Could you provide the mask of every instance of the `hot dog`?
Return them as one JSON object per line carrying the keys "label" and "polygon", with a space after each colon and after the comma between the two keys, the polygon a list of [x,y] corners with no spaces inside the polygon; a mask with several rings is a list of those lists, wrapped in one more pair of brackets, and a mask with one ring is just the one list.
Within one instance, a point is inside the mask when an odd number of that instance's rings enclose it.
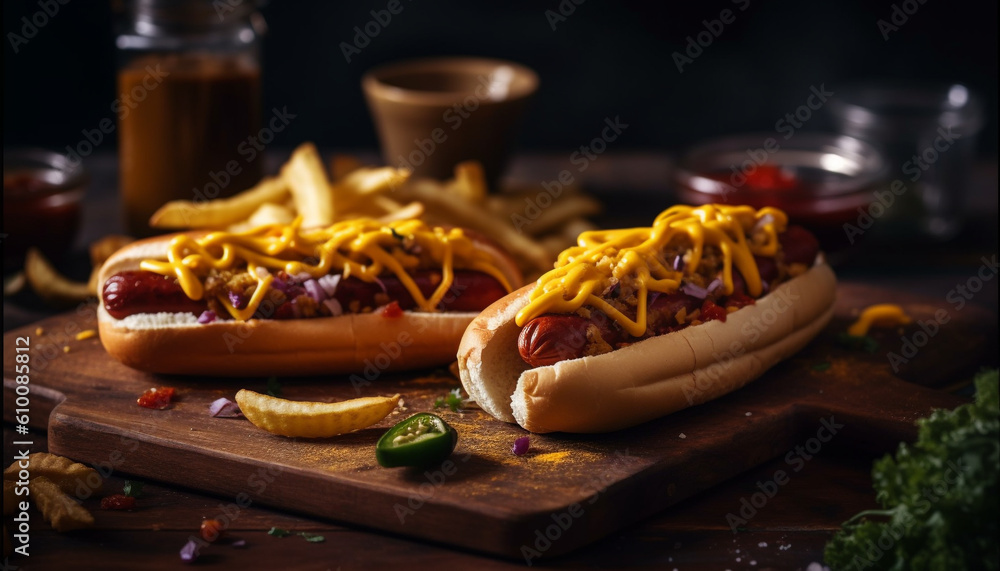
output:
{"label": "hot dog", "polygon": [[289,375],[395,370],[441,365],[452,360],[463,330],[479,311],[520,285],[521,275],[508,254],[473,233],[455,228],[435,228],[413,219],[382,224],[360,218],[321,229],[302,229],[299,220],[290,225],[271,225],[238,234],[220,232],[171,234],[134,243],[115,253],[100,270],[101,302],[98,312],[101,341],[110,354],[133,368],[159,373],[238,376]]}
{"label": "hot dog", "polygon": [[601,432],[625,428],[712,399],[739,388],[808,343],[832,317],[835,278],[810,231],[789,224],[784,212],[770,207],[759,210],[744,206],[707,205],[699,207],[675,206],[661,213],[650,228],[586,232],[578,240],[579,245],[562,252],[555,268],[537,281],[493,303],[469,326],[459,348],[458,361],[463,386],[485,411],[534,432]]}

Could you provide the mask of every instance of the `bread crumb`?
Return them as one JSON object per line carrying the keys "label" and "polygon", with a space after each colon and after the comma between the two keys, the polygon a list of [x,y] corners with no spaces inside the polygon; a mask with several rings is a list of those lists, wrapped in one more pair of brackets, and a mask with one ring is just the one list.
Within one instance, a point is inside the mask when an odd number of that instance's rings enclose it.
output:
{"label": "bread crumb", "polygon": [[680,439],[686,439],[686,434],[684,433],[680,433],[679,436]]}
{"label": "bread crumb", "polygon": [[62,349],[64,353],[69,353],[71,350],[70,346],[66,345],[62,347]]}
{"label": "bread crumb", "polygon": [[766,542],[760,542],[758,545],[758,547],[762,547],[763,548],[768,546],[768,543]]}
{"label": "bread crumb", "polygon": [[750,563],[751,566],[756,566],[757,564],[756,560],[751,560]]}
{"label": "bread crumb", "polygon": [[748,416],[752,416],[752,412],[749,412],[749,411],[745,413],[745,416],[750,417]]}
{"label": "bread crumb", "polygon": [[41,327],[37,327],[35,331],[36,336],[40,336],[44,335],[45,332],[43,328]]}

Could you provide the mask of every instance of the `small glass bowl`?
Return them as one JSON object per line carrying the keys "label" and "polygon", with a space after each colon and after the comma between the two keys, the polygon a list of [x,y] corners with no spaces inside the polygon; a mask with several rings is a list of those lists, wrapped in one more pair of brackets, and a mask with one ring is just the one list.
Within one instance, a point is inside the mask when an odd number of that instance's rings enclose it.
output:
{"label": "small glass bowl", "polygon": [[675,172],[674,183],[679,201],[690,204],[720,203],[749,205],[757,208],[772,206],[784,210],[792,223],[807,227],[817,235],[826,251],[842,249],[848,242],[842,226],[859,218],[859,209],[865,209],[873,200],[873,193],[889,174],[886,161],[874,147],[858,139],[841,135],[818,133],[797,133],[787,141],[773,133],[750,133],[719,138],[694,147],[682,157]]}
{"label": "small glass bowl", "polygon": [[58,258],[71,247],[79,229],[81,216],[81,203],[89,179],[81,164],[72,162],[67,156],[42,149],[26,148],[4,149],[3,179],[4,221],[4,273],[19,269],[28,248],[37,247],[49,257]]}

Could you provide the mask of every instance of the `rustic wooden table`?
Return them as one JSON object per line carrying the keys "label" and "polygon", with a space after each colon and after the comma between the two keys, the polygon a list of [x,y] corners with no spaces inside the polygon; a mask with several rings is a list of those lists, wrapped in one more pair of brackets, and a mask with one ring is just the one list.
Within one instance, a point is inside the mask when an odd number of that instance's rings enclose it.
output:
{"label": "rustic wooden table", "polygon": [[[147,481],[137,508],[129,511],[101,511],[97,497],[84,501],[97,518],[93,529],[65,534],[56,533],[33,514],[29,558],[17,555],[4,560],[5,569],[63,569],[67,568],[144,569],[175,568],[180,564],[179,551],[204,518],[233,513],[228,537],[245,541],[243,548],[222,543],[203,550],[197,564],[222,568],[332,569],[385,568],[434,565],[444,569],[500,569],[525,567],[525,560],[507,560],[251,505],[232,513],[233,498],[215,496]],[[822,559],[823,546],[842,522],[856,512],[875,506],[869,473],[873,455],[836,442],[816,455],[734,533],[726,514],[739,514],[745,503],[777,470],[789,468],[783,455],[648,519],[568,555],[540,563],[548,567],[585,567],[675,569],[803,569]],[[996,164],[991,162],[978,168],[972,210],[979,213],[958,241],[941,246],[901,249],[890,245],[859,257],[837,271],[858,280],[942,299],[983,265],[981,256],[996,256]],[[633,219],[645,213],[644,203],[668,204],[669,157],[659,154],[606,155],[594,162],[583,183],[609,205],[608,220]],[[87,205],[82,243],[117,227],[114,156],[97,154],[88,164],[95,179]],[[552,180],[568,163],[568,156],[525,157],[514,163],[513,177],[530,181]],[[31,322],[51,312],[24,296],[5,302],[4,331]],[[308,543],[300,536],[274,537],[266,532],[274,527],[323,535],[325,542]],[[975,302],[996,310],[998,280],[989,280]],[[9,464],[17,452],[13,425],[4,424],[4,465]],[[113,471],[105,483],[105,493],[118,492],[129,475]],[[46,450],[47,442],[44,433],[33,433],[32,451]]]}

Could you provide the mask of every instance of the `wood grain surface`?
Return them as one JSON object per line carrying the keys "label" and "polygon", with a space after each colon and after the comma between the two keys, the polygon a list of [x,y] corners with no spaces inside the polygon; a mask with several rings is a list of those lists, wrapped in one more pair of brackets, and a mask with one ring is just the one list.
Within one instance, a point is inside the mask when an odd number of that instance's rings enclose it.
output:
{"label": "wood grain surface", "polygon": [[[346,377],[281,379],[284,396],[295,399],[332,400],[397,392],[404,395],[406,409],[373,428],[330,439],[288,439],[264,433],[243,420],[210,418],[207,405],[218,396],[231,396],[242,387],[264,390],[267,380],[154,377],[127,368],[109,359],[96,339],[77,341],[74,332],[94,327],[92,309],[85,308],[4,335],[5,348],[13,347],[17,337],[32,338],[32,420],[38,428],[47,423],[49,448],[56,453],[142,477],[329,520],[520,559],[533,550],[544,558],[572,551],[762,464],[778,462],[788,473],[811,460],[813,447],[837,446],[867,457],[914,435],[913,421],[936,407],[954,406],[961,400],[929,387],[950,384],[995,355],[996,317],[971,305],[957,311],[941,301],[910,297],[858,285],[841,284],[837,316],[822,336],[796,357],[776,367],[753,384],[722,399],[628,430],[600,436],[534,435],[530,454],[515,458],[509,448],[523,430],[494,420],[473,407],[463,412],[437,411],[460,432],[459,445],[448,464],[426,470],[382,469],[374,462],[373,445],[384,429],[407,414],[433,409],[433,401],[458,384],[447,372],[386,375],[357,390]],[[873,354],[839,346],[835,340],[859,307],[885,301],[901,302],[918,322],[904,329],[878,331],[879,347]],[[176,386],[181,396],[172,408],[157,412],[135,406],[135,397],[155,384]],[[5,350],[5,420],[13,421],[14,352]],[[920,330],[928,337],[895,373],[887,355],[904,351]],[[928,323],[948,317],[931,336]]]}

